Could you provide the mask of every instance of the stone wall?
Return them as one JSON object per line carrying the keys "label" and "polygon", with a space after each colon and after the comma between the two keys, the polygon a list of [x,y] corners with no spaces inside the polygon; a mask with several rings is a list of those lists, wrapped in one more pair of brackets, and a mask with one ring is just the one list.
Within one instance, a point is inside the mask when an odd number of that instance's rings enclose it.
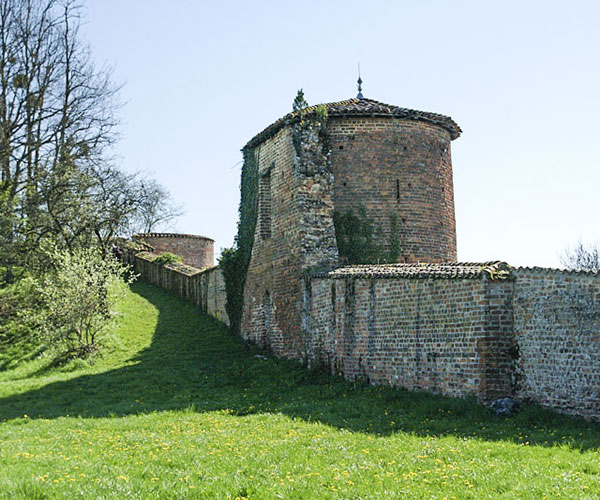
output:
{"label": "stone wall", "polygon": [[516,270],[514,298],[514,333],[518,347],[517,380],[517,397],[529,399],[564,412],[600,418],[600,276],[596,274],[566,272],[537,268]]}
{"label": "stone wall", "polygon": [[[309,367],[327,366],[333,372],[351,380],[363,379],[370,382],[461,397],[474,396],[486,402],[505,395],[527,400],[567,413],[600,420],[600,275],[536,268],[511,270],[511,276],[498,276],[498,265],[448,263],[383,266],[352,266],[332,271],[305,275],[300,281],[301,303],[298,307],[299,334],[292,357],[305,361]],[[201,271],[182,264],[157,265],[151,261],[157,254],[128,250],[123,256],[144,279],[197,304],[201,310],[228,324],[224,281],[219,267]],[[269,297],[265,302],[249,309],[262,327],[272,332],[277,326],[277,301]],[[262,345],[282,356],[290,353],[277,353],[277,338],[265,337]],[[457,269],[443,274],[438,270]]]}
{"label": "stone wall", "polygon": [[228,325],[229,321],[225,308],[226,300],[225,286],[221,270],[217,267],[201,270],[185,265],[177,263],[164,265],[157,264],[151,261],[159,255],[149,252],[137,252],[126,248],[123,254],[124,260],[132,266],[135,272],[139,274],[141,278],[150,283],[172,292],[198,305],[201,310]]}
{"label": "stone wall", "polygon": [[[563,412],[600,420],[600,275],[537,268],[511,270],[510,279],[495,279],[495,272],[430,276],[431,264],[410,274],[397,266],[369,266],[370,277],[357,266],[309,276],[304,279],[304,327],[308,366],[323,365],[351,380],[365,379],[372,383],[404,387],[455,396],[474,396],[484,401],[504,396],[531,401]],[[438,270],[462,264],[439,264]]]}
{"label": "stone wall", "polygon": [[338,270],[335,277],[318,277],[305,280],[306,314],[311,315],[306,324],[308,361],[310,365],[325,365],[350,380],[365,379],[374,384],[383,384],[456,396],[473,395],[487,401],[511,393],[510,358],[509,348],[512,325],[510,310],[512,281],[493,281],[485,276],[461,279],[364,278],[346,275]]}
{"label": "stone wall", "polygon": [[145,243],[153,247],[155,253],[169,252],[179,256],[183,259],[184,264],[200,269],[210,268],[214,266],[214,240],[203,236],[186,234],[170,233],[142,233],[134,235],[133,239]]}
{"label": "stone wall", "polygon": [[[262,347],[268,347],[279,356],[289,356],[300,350],[299,343],[301,331],[298,305],[302,296],[301,282],[298,278],[301,272],[299,253],[300,230],[293,162],[293,148],[290,129],[286,128],[257,149],[259,182],[259,201],[257,226],[244,291],[244,304],[241,328],[242,337]],[[269,207],[261,205],[260,200],[269,199]],[[267,195],[260,190],[268,188],[271,192]],[[268,218],[269,230],[264,220]],[[264,180],[268,175],[268,183]]]}
{"label": "stone wall", "polygon": [[373,225],[378,242],[388,251],[392,238],[392,229],[400,252],[399,260],[436,262],[456,260],[456,245],[452,175],[450,155],[451,134],[444,126],[424,121],[375,116],[334,116],[328,120],[307,114],[302,120],[293,120],[252,143],[258,162],[258,203],[256,231],[245,283],[241,329],[242,337],[262,347],[268,347],[278,356],[301,359],[307,356],[302,324],[305,291],[302,286],[302,275],[315,269],[331,269],[340,264],[334,224],[334,210],[343,213],[351,209],[356,215],[362,206]]}

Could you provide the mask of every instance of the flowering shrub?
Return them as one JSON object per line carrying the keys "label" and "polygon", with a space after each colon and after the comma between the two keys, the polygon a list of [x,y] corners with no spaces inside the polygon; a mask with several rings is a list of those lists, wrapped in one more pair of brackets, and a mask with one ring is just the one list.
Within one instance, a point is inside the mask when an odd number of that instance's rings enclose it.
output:
{"label": "flowering shrub", "polygon": [[48,253],[53,269],[36,282],[36,289],[44,308],[44,320],[42,324],[41,333],[50,344],[67,347],[73,357],[83,357],[98,350],[98,338],[106,329],[114,313],[112,309],[114,305],[125,294],[125,285],[131,283],[135,278],[123,265],[110,255],[103,257],[97,249],[91,248],[70,252],[54,250]]}

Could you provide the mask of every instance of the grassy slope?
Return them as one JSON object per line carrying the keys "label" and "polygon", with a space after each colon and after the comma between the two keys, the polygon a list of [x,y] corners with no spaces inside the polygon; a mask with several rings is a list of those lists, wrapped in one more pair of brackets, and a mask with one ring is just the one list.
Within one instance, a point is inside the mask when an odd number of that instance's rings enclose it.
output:
{"label": "grassy slope", "polygon": [[44,360],[24,363],[14,370],[0,372],[0,498],[293,498],[594,498],[600,498],[600,426],[528,407],[515,419],[500,421],[485,409],[470,402],[348,383],[317,373],[309,373],[290,362],[260,358],[211,319],[201,316],[194,307],[150,286],[137,283],[123,305],[111,353],[90,366],[76,362],[60,370],[46,367]]}

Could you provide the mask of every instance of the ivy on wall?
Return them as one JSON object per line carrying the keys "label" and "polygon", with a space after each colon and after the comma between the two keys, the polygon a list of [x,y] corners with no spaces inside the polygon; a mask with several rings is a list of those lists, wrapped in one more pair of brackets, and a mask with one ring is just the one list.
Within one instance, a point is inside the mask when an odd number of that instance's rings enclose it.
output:
{"label": "ivy on wall", "polygon": [[[243,294],[254,241],[258,215],[258,202],[259,180],[258,166],[260,146],[243,149],[243,162],[241,180],[241,196],[239,210],[238,230],[233,247],[223,250],[219,259],[225,283],[227,299],[226,308],[230,321],[231,333],[240,334],[243,309]],[[292,129],[292,140],[298,154],[307,154],[302,150],[304,135],[315,131],[323,138],[327,117],[327,112],[325,106],[318,106],[314,111],[314,117],[305,111],[308,105],[301,90],[299,90],[293,104],[294,115]]]}
{"label": "ivy on wall", "polygon": [[243,308],[243,293],[255,235],[258,209],[258,163],[259,147],[255,148],[244,148],[243,153],[243,162],[241,178],[241,196],[239,210],[238,231],[232,248],[224,249],[219,259],[219,264],[222,270],[225,284],[227,298],[226,309],[230,322],[230,329],[232,333],[239,334],[240,330]]}
{"label": "ivy on wall", "polygon": [[372,264],[397,262],[400,252],[400,244],[398,234],[398,227],[397,216],[393,214],[390,220],[390,238],[387,252],[383,243],[383,236],[381,228],[375,229],[368,219],[365,207],[361,205],[358,209],[358,215],[351,210],[342,213],[334,211],[334,224],[339,254],[342,259],[346,260],[348,264]]}

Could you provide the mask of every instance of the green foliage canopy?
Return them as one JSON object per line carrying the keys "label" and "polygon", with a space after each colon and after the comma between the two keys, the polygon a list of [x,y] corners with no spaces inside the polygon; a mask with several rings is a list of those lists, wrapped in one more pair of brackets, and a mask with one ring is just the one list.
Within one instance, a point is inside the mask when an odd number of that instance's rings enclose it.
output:
{"label": "green foliage canopy", "polygon": [[169,264],[177,263],[182,262],[182,257],[169,252],[163,252],[151,261],[162,266]]}

